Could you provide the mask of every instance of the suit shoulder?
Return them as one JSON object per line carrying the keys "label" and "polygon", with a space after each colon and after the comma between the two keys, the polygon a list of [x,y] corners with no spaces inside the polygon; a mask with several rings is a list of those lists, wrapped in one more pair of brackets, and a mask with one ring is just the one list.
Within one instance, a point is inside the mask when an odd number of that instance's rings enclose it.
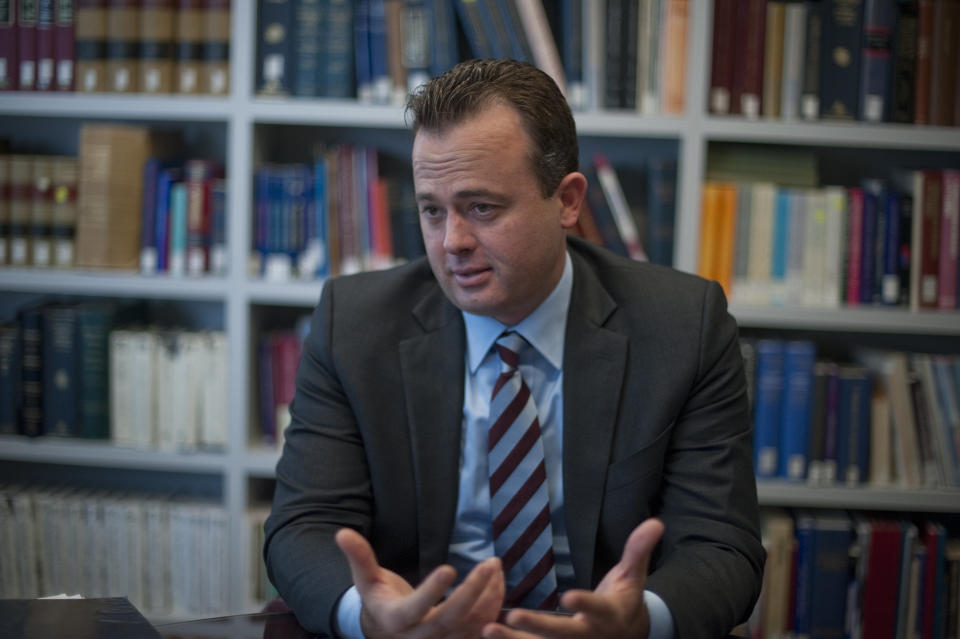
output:
{"label": "suit shoulder", "polygon": [[328,281],[324,292],[333,296],[333,303],[337,311],[346,311],[352,314],[381,312],[386,309],[393,313],[400,309],[411,306],[414,300],[436,286],[436,281],[425,258],[421,258],[411,262],[388,269],[364,272],[336,277]]}

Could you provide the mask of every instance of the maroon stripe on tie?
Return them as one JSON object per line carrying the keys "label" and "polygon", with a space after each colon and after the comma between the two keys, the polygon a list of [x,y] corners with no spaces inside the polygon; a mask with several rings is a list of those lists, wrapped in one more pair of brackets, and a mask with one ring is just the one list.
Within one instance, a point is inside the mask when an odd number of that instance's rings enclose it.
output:
{"label": "maroon stripe on tie", "polygon": [[[531,570],[525,576],[511,591],[506,598],[505,607],[515,607],[536,587],[547,573],[553,568],[554,562],[553,550],[550,548]],[[551,598],[549,597],[537,607],[543,610],[542,606]],[[556,591],[551,596],[556,595]]]}
{"label": "maroon stripe on tie", "polygon": [[504,574],[509,573],[513,566],[517,563],[550,523],[549,505],[545,505],[543,509],[514,543],[503,555],[501,558]]}
{"label": "maroon stripe on tie", "polygon": [[496,397],[497,394],[504,385],[512,378],[516,371],[512,371],[508,372],[504,372],[500,374],[495,384],[495,386],[491,395],[491,400]]}
{"label": "maroon stripe on tie", "polygon": [[528,502],[533,495],[545,481],[545,466],[542,460],[535,470],[503,509],[493,522],[493,535],[496,541],[517,514]]}
{"label": "maroon stripe on tie", "polygon": [[514,422],[522,411],[530,395],[530,391],[526,384],[521,384],[521,389],[491,427],[488,434],[488,450],[492,450],[500,439]]}
{"label": "maroon stripe on tie", "polygon": [[499,466],[490,476],[490,491],[491,497],[497,493],[500,488],[507,480],[535,444],[540,436],[538,418],[535,418],[528,429]]}
{"label": "maroon stripe on tie", "polygon": [[519,362],[519,358],[517,353],[503,345],[497,343],[495,345],[502,361],[512,368],[517,369]]}
{"label": "maroon stripe on tie", "polygon": [[537,607],[538,609],[543,610],[557,610],[559,607],[559,593],[558,589],[554,589],[554,591],[542,602]]}

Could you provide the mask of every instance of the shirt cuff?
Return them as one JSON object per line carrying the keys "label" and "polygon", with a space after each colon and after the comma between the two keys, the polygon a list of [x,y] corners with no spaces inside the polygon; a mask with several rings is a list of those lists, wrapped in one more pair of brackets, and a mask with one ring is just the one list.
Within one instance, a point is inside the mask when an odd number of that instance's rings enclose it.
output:
{"label": "shirt cuff", "polygon": [[351,586],[340,598],[336,607],[336,614],[337,630],[341,639],[366,639],[361,626],[362,601],[356,586]]}
{"label": "shirt cuff", "polygon": [[674,635],[674,624],[672,616],[666,604],[658,595],[651,591],[645,589],[644,594],[644,601],[647,607],[650,621],[650,630],[648,635],[648,639],[673,639]]}

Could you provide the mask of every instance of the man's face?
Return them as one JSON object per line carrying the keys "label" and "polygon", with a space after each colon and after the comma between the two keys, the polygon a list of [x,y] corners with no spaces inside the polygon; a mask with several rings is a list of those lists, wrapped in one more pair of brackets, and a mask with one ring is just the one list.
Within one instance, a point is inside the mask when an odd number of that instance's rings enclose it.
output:
{"label": "man's face", "polygon": [[531,143],[515,110],[496,102],[477,115],[441,133],[420,130],[415,138],[412,155],[414,180],[424,242],[431,267],[443,291],[456,306],[470,313],[491,316],[508,326],[520,322],[548,296],[561,277],[565,258],[565,230],[576,223],[579,198],[572,200],[567,186],[571,173],[552,196],[544,199],[532,170],[529,152]]}

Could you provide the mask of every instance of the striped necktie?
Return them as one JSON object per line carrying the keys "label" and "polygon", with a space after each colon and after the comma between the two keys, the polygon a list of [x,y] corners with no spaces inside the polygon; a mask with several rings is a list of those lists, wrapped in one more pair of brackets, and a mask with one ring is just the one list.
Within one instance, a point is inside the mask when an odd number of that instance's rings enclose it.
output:
{"label": "striped necktie", "polygon": [[488,464],[490,479],[491,512],[495,552],[502,562],[507,584],[506,607],[557,609],[558,600],[544,454],[535,402],[518,369],[520,352],[530,346],[518,333],[506,332],[498,339],[495,346],[501,360],[501,372],[492,393],[488,439]]}

